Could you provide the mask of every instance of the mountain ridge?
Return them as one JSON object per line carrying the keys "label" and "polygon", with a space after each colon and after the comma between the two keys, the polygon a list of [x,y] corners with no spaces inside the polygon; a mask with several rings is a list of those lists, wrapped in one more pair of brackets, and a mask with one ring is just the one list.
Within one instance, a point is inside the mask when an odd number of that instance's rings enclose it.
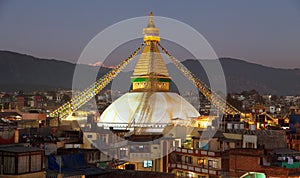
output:
{"label": "mountain ridge", "polygon": [[[68,89],[72,88],[73,75],[76,65],[76,64],[70,62],[57,60],[58,59],[48,59],[38,58],[30,55],[18,53],[10,51],[0,51],[0,65],[2,68],[0,71],[0,91],[5,91],[30,90],[34,89],[39,90],[52,89]],[[300,95],[300,68],[288,69],[270,67],[245,61],[239,59],[224,57],[219,60],[224,72],[227,86],[229,92],[240,92],[244,90],[250,90],[255,89],[261,93],[265,93],[283,95]],[[208,82],[205,71],[201,65],[197,60],[188,59],[182,62],[182,63],[197,76],[206,83]],[[92,71],[97,72],[98,67],[82,64],[77,65],[77,67],[84,71]],[[111,69],[102,67],[98,75],[98,77],[103,75]],[[90,81],[87,80],[82,86],[88,86]],[[91,76],[82,76],[87,79]]]}

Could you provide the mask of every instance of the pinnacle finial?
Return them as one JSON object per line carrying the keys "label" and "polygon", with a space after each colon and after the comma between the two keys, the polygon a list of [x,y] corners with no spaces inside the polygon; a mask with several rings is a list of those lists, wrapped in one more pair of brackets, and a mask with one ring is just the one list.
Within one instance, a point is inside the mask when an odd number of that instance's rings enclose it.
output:
{"label": "pinnacle finial", "polygon": [[146,28],[143,29],[144,39],[144,41],[160,41],[159,32],[159,28],[156,28],[154,22],[154,17],[152,12],[151,11],[148,17],[148,22]]}
{"label": "pinnacle finial", "polygon": [[147,28],[155,28],[153,17],[153,15],[152,11],[151,11],[149,16]]}

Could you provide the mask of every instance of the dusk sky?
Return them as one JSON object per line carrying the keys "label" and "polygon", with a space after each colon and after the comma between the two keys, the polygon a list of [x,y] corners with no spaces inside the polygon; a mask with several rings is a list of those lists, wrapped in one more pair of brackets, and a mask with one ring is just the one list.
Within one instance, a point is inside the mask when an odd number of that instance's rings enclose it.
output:
{"label": "dusk sky", "polygon": [[125,19],[148,15],[151,10],[155,15],[167,17],[179,20],[191,26],[201,33],[208,41],[214,49],[219,57],[230,57],[242,59],[246,61],[261,64],[268,66],[283,68],[300,68],[300,1],[296,0],[262,0],[243,1],[237,0],[215,1],[177,1],[171,0],[155,1],[143,1],[139,0],[131,1],[118,1],[114,0],[104,1],[80,1],[62,0],[41,1],[35,0],[20,1],[10,0],[8,1],[0,0],[0,50],[8,50],[27,54],[42,58],[53,58],[75,63],[83,49],[93,37],[107,27]]}

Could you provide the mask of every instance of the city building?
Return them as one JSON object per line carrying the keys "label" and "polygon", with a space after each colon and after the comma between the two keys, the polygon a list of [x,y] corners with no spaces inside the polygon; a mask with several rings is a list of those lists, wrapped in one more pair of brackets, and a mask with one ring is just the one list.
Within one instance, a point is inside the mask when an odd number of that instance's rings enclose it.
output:
{"label": "city building", "polygon": [[[204,130],[202,129],[198,130],[198,135],[193,134],[190,145],[183,144],[182,147],[175,147],[171,148],[173,152],[169,155],[168,172],[174,173],[179,177],[199,177],[203,178],[210,177],[241,177],[241,176],[251,172],[257,172],[266,175],[272,175],[267,170],[276,167],[283,170],[284,174],[294,172],[296,171],[288,169],[298,169],[299,167],[297,157],[300,152],[287,149],[285,131],[279,130],[249,130],[241,129],[219,130],[209,129]],[[287,161],[280,157],[289,157]]]}
{"label": "city building", "polygon": [[275,149],[271,150],[261,149],[233,149],[229,151],[229,176],[233,178],[238,178],[253,172],[259,173],[261,177],[266,177],[287,178],[295,178],[300,176],[299,156],[300,152],[295,151],[287,149]]}
{"label": "city building", "polygon": [[39,148],[31,147],[20,145],[1,145],[0,148],[1,174],[0,176],[4,178],[41,178],[45,177],[44,164],[44,152],[43,150]]}

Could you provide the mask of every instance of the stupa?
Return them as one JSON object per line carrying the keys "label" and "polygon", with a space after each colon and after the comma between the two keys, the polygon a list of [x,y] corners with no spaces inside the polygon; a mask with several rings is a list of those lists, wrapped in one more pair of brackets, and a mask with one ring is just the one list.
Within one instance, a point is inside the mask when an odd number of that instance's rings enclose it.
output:
{"label": "stupa", "polygon": [[159,49],[157,44],[160,40],[160,29],[155,26],[152,12],[150,15],[148,21],[147,27],[143,29],[144,41],[145,45],[133,72],[131,79],[131,85],[132,87],[130,91],[120,97],[107,107],[101,115],[98,126],[105,125],[116,128],[125,126],[126,125],[140,127],[138,126],[149,127],[158,127],[162,129],[147,129],[144,131],[149,131],[153,132],[154,130],[161,132],[164,126],[174,123],[175,120],[187,121],[193,118],[196,118],[200,116],[199,112],[187,101],[177,93],[170,91],[170,86],[171,78],[169,75],[168,70]]}

